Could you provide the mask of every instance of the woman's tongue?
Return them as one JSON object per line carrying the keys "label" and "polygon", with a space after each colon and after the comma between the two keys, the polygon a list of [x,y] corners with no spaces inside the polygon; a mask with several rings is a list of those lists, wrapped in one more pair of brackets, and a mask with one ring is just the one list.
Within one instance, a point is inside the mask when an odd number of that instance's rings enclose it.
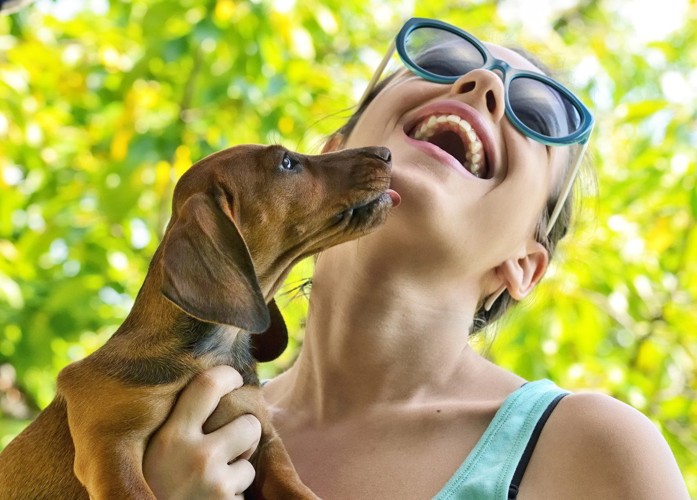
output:
{"label": "woman's tongue", "polygon": [[437,133],[426,141],[433,144],[456,159],[460,164],[464,165],[465,161],[466,151],[465,147],[460,137],[455,132],[445,131],[446,132]]}

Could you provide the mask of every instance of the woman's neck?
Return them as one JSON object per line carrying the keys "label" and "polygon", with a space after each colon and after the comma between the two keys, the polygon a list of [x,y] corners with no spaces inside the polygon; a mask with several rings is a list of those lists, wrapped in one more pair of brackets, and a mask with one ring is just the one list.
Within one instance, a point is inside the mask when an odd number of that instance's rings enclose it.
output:
{"label": "woman's neck", "polygon": [[431,396],[447,397],[476,377],[483,364],[488,364],[471,350],[468,344],[468,332],[477,302],[476,288],[460,280],[443,276],[433,279],[433,272],[418,275],[419,266],[395,256],[370,258],[370,244],[362,241],[332,249],[321,256],[316,267],[303,349],[295,365],[277,380],[283,389],[284,406],[293,406],[293,400],[306,406],[317,419],[330,420],[359,412],[376,403],[425,402]]}

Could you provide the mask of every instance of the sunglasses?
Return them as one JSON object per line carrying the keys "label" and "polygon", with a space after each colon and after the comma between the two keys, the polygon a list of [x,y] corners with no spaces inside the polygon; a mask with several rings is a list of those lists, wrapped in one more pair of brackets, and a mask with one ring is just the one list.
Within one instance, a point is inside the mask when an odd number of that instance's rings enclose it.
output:
{"label": "sunglasses", "polygon": [[580,145],[579,152],[562,185],[560,196],[547,224],[545,235],[549,235],[569,194],[579,169],[593,128],[594,120],[589,110],[575,95],[556,80],[539,73],[513,68],[507,62],[493,57],[483,43],[470,34],[454,26],[437,20],[418,18],[412,18],[403,26],[377,69],[359,102],[359,108],[373,90],[395,50],[405,65],[411,72],[428,81],[444,84],[451,84],[473,69],[499,70],[504,85],[505,113],[510,122],[524,135],[547,146],[557,146]]}

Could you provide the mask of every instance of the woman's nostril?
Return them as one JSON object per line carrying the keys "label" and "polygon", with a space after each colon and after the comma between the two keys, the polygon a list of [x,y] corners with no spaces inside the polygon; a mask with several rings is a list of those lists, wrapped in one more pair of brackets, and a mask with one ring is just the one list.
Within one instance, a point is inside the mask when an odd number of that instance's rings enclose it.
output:
{"label": "woman's nostril", "polygon": [[496,100],[496,99],[493,92],[489,90],[486,94],[486,102],[488,111],[493,114],[496,110],[497,105]]}
{"label": "woman's nostril", "polygon": [[474,81],[470,81],[461,85],[460,90],[461,93],[466,93],[471,91],[474,90],[476,85]]}

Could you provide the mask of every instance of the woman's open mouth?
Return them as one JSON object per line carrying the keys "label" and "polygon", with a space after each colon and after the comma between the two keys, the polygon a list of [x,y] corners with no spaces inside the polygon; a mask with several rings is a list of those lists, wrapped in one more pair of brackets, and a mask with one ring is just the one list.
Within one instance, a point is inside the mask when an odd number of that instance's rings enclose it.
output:
{"label": "woman's open mouth", "polygon": [[425,117],[418,122],[407,132],[408,136],[415,140],[427,142],[436,146],[454,158],[468,171],[478,178],[489,178],[490,174],[487,164],[485,152],[481,141],[471,124],[463,118],[454,114],[437,113]]}

